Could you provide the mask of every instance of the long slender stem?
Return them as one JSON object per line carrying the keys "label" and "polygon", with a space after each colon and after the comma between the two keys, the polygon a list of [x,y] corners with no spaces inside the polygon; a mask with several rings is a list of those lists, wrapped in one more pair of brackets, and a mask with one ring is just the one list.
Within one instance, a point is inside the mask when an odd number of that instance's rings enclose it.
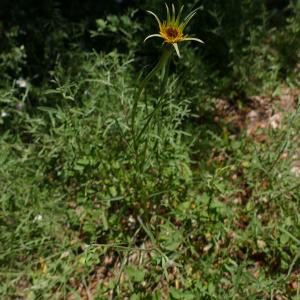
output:
{"label": "long slender stem", "polygon": [[165,65],[163,69],[162,76],[162,80],[161,89],[160,93],[161,97],[163,96],[166,90],[166,87],[169,74],[170,58],[171,57],[168,57],[165,63]]}
{"label": "long slender stem", "polygon": [[142,82],[139,90],[138,97],[139,98],[144,89],[146,85],[149,81],[159,70],[163,69],[168,62],[171,54],[172,53],[170,48],[171,47],[168,46],[164,47],[162,55],[160,59],[154,68],[150,71]]}
{"label": "long slender stem", "polygon": [[162,55],[160,59],[156,65],[147,75],[141,83],[137,94],[135,98],[132,111],[131,122],[131,128],[134,146],[135,149],[137,149],[137,144],[135,128],[135,119],[136,119],[138,103],[148,82],[159,70],[164,69],[164,67],[168,64],[171,53],[171,49],[169,46],[165,46],[167,47],[164,47]]}
{"label": "long slender stem", "polygon": [[[162,70],[162,82],[160,87],[163,92],[164,93],[167,80],[169,63],[172,50],[170,46],[166,45],[163,49],[163,52],[158,62],[155,66],[147,75],[141,83],[134,100],[132,111],[131,122],[131,130],[133,146],[133,149],[135,156],[136,169],[137,167],[141,173],[144,172],[144,166],[145,168],[148,146],[148,140],[141,142],[144,133],[150,125],[152,119],[157,113],[161,106],[163,99],[162,93],[160,98],[158,102],[151,113],[146,116],[145,123],[140,130],[136,125],[136,118],[137,114],[138,104],[143,94],[145,88],[148,83],[154,76],[158,72]],[[136,177],[135,180],[136,186],[135,193],[138,198],[138,191],[144,191],[140,186],[144,185],[143,179]],[[147,197],[143,193],[140,195],[143,205],[147,202],[146,201]],[[140,150],[140,146],[144,146],[141,152]]]}

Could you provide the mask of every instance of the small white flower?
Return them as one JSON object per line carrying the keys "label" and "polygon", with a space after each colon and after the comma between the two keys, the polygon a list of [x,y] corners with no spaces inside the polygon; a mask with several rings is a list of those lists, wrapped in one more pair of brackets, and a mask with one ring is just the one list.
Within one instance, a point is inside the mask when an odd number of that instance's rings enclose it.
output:
{"label": "small white flower", "polygon": [[19,78],[16,82],[17,85],[21,88],[26,88],[28,83],[27,82],[25,79],[21,78]]}
{"label": "small white flower", "polygon": [[32,221],[34,222],[38,222],[42,220],[43,218],[43,216],[39,214],[40,215],[35,216],[34,220]]}
{"label": "small white flower", "polygon": [[136,222],[135,218],[131,215],[130,215],[128,219],[128,223],[135,224]]}
{"label": "small white flower", "polygon": [[8,113],[4,111],[1,112],[1,117],[4,118],[8,116]]}

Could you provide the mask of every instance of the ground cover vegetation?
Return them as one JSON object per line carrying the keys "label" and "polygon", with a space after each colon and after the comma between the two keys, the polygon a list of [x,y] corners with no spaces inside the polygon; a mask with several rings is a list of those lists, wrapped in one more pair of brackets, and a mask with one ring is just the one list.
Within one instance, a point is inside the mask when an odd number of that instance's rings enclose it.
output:
{"label": "ground cover vegetation", "polygon": [[166,19],[164,1],[27,1],[1,1],[0,10],[0,257],[0,299],[277,299],[300,299],[300,184],[300,125],[299,104],[300,2],[294,1],[228,0],[174,1],[177,10],[185,4],[184,13],[200,8],[185,30],[190,36],[204,40],[204,45],[191,42],[180,43],[180,59],[173,50],[167,76],[158,71],[139,94],[140,83],[159,60],[162,50],[162,40],[155,38],[143,43],[146,36],[157,32],[157,23],[145,10],[154,11],[162,20]]}

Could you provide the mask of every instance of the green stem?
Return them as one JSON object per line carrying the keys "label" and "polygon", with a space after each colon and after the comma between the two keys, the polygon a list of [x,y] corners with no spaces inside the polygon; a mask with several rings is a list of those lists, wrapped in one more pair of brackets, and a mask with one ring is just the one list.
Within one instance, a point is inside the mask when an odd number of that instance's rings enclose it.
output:
{"label": "green stem", "polygon": [[161,86],[160,95],[163,96],[166,90],[166,87],[169,74],[170,58],[171,57],[169,57],[166,62],[162,72],[162,82]]}
{"label": "green stem", "polygon": [[172,50],[169,46],[165,46],[167,47],[164,47],[162,55],[160,59],[154,68],[150,71],[142,82],[139,90],[138,97],[139,99],[145,87],[149,81],[157,72],[165,67],[169,60],[170,56],[172,52],[170,51]]}
{"label": "green stem", "polygon": [[[131,128],[133,139],[134,144],[134,148],[137,149],[137,144],[135,128],[135,120],[137,112],[137,109],[138,103],[149,80],[160,70],[165,68],[169,63],[169,59],[172,52],[172,50],[170,46],[165,46],[167,47],[164,47],[162,55],[160,59],[156,65],[147,75],[141,83],[138,92],[137,96],[135,98],[132,111],[131,124]],[[163,85],[164,87],[166,83],[166,80],[167,72],[164,72],[164,76]]]}

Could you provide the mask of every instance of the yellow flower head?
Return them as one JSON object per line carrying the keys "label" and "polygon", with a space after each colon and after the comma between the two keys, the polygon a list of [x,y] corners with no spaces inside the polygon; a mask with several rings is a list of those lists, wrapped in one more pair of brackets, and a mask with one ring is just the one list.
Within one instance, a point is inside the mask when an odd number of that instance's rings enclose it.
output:
{"label": "yellow flower head", "polygon": [[182,6],[178,14],[176,15],[175,7],[172,3],[172,10],[171,14],[168,6],[166,3],[167,17],[167,21],[161,22],[159,18],[156,14],[151,11],[146,11],[154,16],[158,23],[159,27],[159,34],[153,34],[146,37],[145,41],[152,37],[156,37],[163,38],[165,43],[173,45],[179,58],[180,54],[178,46],[178,42],[189,41],[196,41],[201,43],[205,43],[201,40],[196,38],[191,38],[186,35],[184,35],[183,31],[187,25],[196,13],[198,9],[194,10],[189,14],[181,21],[181,16],[184,6]]}

